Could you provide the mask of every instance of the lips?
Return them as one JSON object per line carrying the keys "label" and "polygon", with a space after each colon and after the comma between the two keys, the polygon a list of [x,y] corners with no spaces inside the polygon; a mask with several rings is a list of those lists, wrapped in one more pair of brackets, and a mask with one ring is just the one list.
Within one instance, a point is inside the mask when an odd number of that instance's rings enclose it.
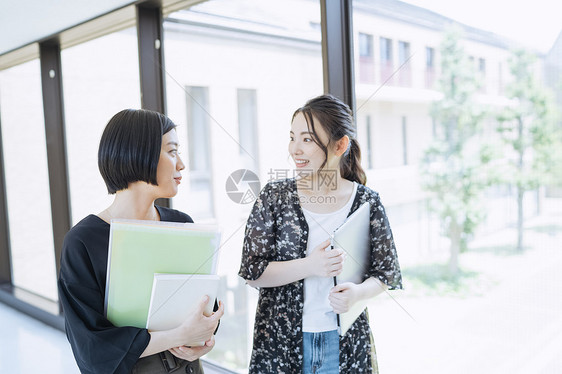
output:
{"label": "lips", "polygon": [[294,160],[297,168],[303,167],[307,165],[308,165],[309,161],[307,160],[302,160],[296,159]]}
{"label": "lips", "polygon": [[179,183],[180,185],[182,177],[181,176],[179,177],[174,178],[174,179],[178,185]]}

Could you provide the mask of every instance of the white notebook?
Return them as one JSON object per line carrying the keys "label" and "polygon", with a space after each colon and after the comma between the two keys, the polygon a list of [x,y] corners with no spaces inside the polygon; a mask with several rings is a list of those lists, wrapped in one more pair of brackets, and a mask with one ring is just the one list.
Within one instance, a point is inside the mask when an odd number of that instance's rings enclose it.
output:
{"label": "white notebook", "polygon": [[[362,283],[364,274],[368,271],[370,263],[370,204],[366,202],[350,215],[342,225],[336,229],[332,237],[332,248],[338,247],[344,250],[347,255],[342,272],[334,280],[334,285],[349,282],[357,284]],[[347,331],[366,307],[369,300],[364,299],[359,301],[351,307],[349,311],[345,313],[338,314],[338,329],[341,336],[345,335]]]}
{"label": "white notebook", "polygon": [[[208,315],[212,314],[215,299],[217,295],[219,284],[219,275],[173,274],[154,274],[154,278],[147,321],[146,328],[155,331],[166,330],[174,328],[182,324],[185,320],[194,310],[198,306],[200,301],[206,294],[210,297],[204,313]],[[205,344],[202,341],[200,345]]]}

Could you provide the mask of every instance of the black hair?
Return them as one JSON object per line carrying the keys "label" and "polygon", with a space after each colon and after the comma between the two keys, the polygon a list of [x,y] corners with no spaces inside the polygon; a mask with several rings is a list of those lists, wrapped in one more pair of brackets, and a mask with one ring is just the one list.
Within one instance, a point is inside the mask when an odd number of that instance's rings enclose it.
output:
{"label": "black hair", "polygon": [[[293,120],[297,114],[302,113],[306,120],[309,132],[311,133],[313,141],[321,148],[326,156],[326,158],[320,168],[321,171],[327,162],[328,150],[328,146],[347,135],[350,140],[350,145],[344,154],[340,162],[340,172],[343,178],[365,185],[367,180],[366,175],[361,165],[361,154],[359,144],[356,138],[356,131],[353,120],[353,116],[349,106],[339,99],[332,95],[326,94],[314,98],[307,101],[305,105],[295,111],[292,118]],[[329,136],[328,144],[322,144],[315,130],[315,123],[314,119],[316,119]]]}
{"label": "black hair", "polygon": [[125,109],[114,115],[109,121],[105,128],[101,138],[98,153],[98,166],[107,188],[109,194],[113,194],[128,187],[130,183],[141,181],[157,186],[157,168],[161,150],[162,136],[177,126],[165,115],[154,111],[139,109]]}

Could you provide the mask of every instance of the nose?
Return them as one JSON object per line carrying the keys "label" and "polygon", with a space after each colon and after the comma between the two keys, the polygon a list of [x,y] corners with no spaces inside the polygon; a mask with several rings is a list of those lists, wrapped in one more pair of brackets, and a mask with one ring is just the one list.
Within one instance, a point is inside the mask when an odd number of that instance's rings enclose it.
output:
{"label": "nose", "polygon": [[300,141],[296,140],[289,142],[289,153],[293,155],[298,155],[302,154],[301,144]]}
{"label": "nose", "polygon": [[180,171],[185,169],[185,166],[180,156],[178,154],[177,157],[177,161],[176,168],[179,172]]}

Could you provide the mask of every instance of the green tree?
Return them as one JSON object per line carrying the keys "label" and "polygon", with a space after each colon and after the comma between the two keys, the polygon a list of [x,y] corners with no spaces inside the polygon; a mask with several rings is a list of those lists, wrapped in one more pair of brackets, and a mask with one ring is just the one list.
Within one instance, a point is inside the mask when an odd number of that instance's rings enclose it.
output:
{"label": "green tree", "polygon": [[436,125],[436,133],[432,142],[426,150],[420,164],[423,188],[431,193],[430,209],[436,213],[440,220],[443,233],[450,241],[449,271],[453,276],[458,273],[459,253],[466,248],[468,238],[473,234],[478,224],[483,220],[485,211],[482,207],[481,198],[483,190],[488,184],[488,179],[483,166],[490,161],[489,148],[480,146],[477,137],[480,123],[484,113],[473,101],[474,94],[478,88],[475,72],[461,45],[460,32],[453,30],[446,33],[440,48],[441,62],[441,74],[436,86],[442,94],[441,99],[432,104],[431,113]]}
{"label": "green tree", "polygon": [[511,100],[511,104],[504,108],[497,116],[499,133],[506,147],[504,152],[507,161],[503,175],[503,181],[515,187],[516,191],[517,211],[517,250],[521,251],[523,247],[524,219],[524,210],[523,201],[525,192],[536,189],[547,181],[548,176],[553,170],[553,159],[555,139],[559,138],[555,124],[553,100],[549,90],[541,84],[535,73],[536,56],[524,50],[515,50],[512,55],[509,62],[510,70],[513,80],[506,86],[506,96]]}

